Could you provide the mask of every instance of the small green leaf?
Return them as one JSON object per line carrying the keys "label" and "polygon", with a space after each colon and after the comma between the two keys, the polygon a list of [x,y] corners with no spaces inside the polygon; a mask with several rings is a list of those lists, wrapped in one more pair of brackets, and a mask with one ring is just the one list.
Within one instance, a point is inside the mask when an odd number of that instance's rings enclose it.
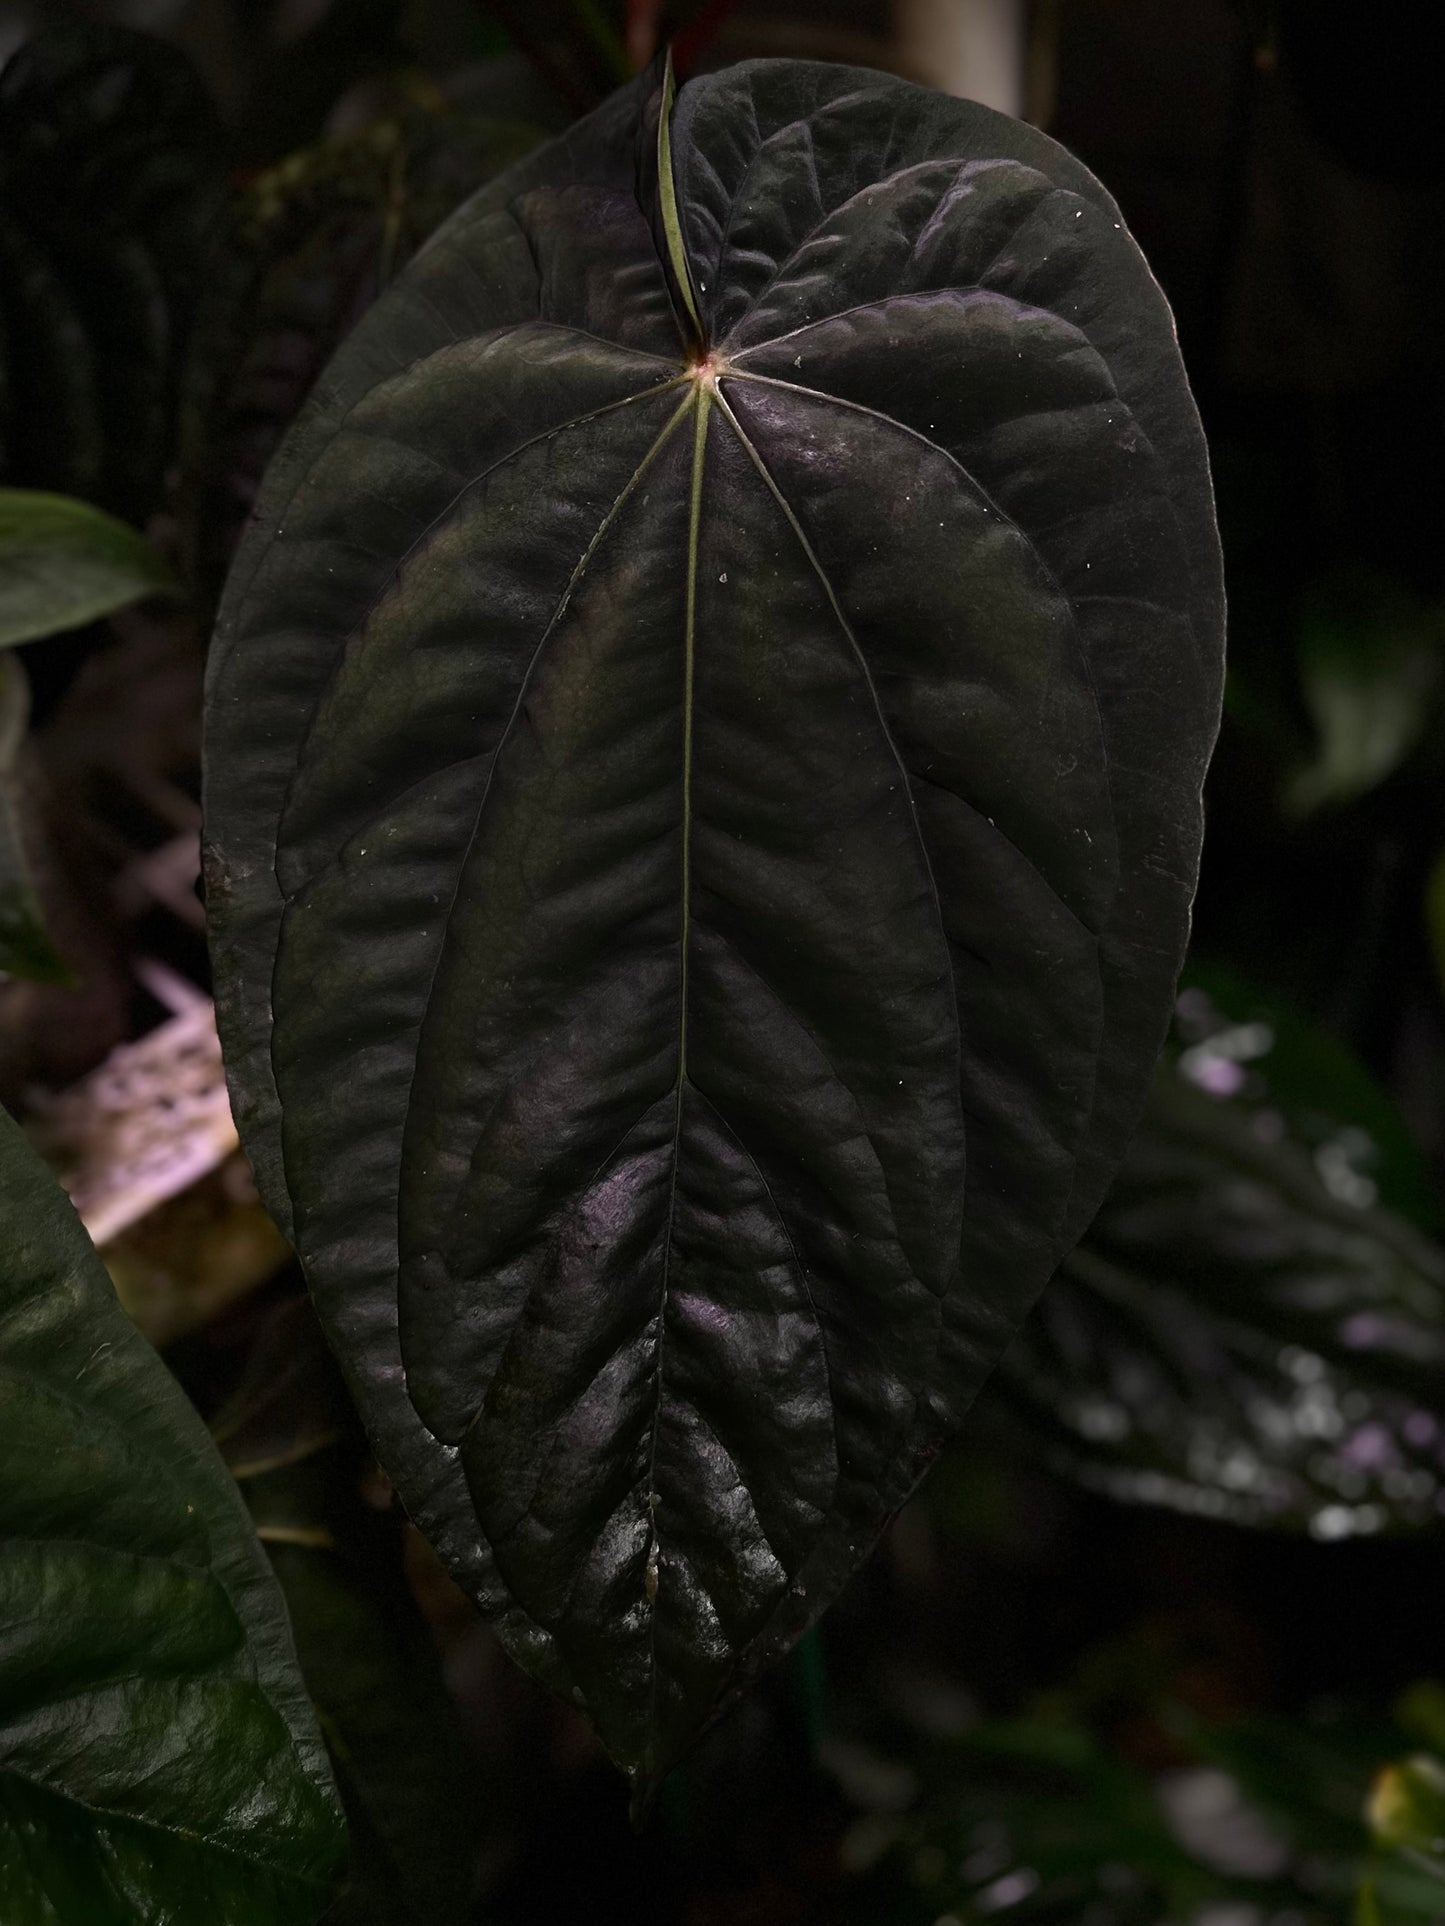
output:
{"label": "small green leaf", "polygon": [[1376,1841],[1389,1849],[1411,1851],[1437,1863],[1445,1876],[1445,1763],[1429,1754],[1420,1754],[1385,1768],[1376,1778],[1366,1811]]}
{"label": "small green leaf", "polygon": [[1300,649],[1300,670],[1305,698],[1317,731],[1315,760],[1296,774],[1285,791],[1286,808],[1303,816],[1327,804],[1348,802],[1365,794],[1392,775],[1422,739],[1440,683],[1445,626],[1445,603],[1420,601],[1394,583],[1364,577],[1332,584],[1307,613]]}
{"label": "small green leaf", "polygon": [[150,595],[179,595],[180,586],[167,563],[144,537],[123,523],[79,500],[38,491],[0,488],[0,647],[12,646],[84,626]]}
{"label": "small green leaf", "polygon": [[[1423,1752],[1389,1764],[1379,1771],[1369,1792],[1364,1812],[1377,1849],[1370,1873],[1361,1890],[1361,1917],[1372,1926],[1406,1926],[1406,1922],[1445,1919],[1445,1760]],[[1376,1906],[1373,1915],[1366,1909],[1370,1902]]]}
{"label": "small green leaf", "polygon": [[0,1735],[0,1888],[5,1926],[154,1926],[162,1920],[220,1926],[309,1926],[327,1897],[342,1838],[342,1820],[312,1712],[300,1683],[283,1606],[240,1499],[197,1415],[123,1311],[68,1202],[15,1123],[0,1112]]}

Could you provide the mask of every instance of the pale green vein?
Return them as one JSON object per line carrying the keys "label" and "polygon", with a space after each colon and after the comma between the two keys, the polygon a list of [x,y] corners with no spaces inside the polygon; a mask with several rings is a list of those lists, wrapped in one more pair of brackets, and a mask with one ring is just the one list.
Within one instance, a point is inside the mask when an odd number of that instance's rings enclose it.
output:
{"label": "pale green vein", "polygon": [[[666,60],[658,134],[658,179],[663,224],[671,267],[693,328],[696,344],[702,344],[704,331],[693,287],[680,220],[672,162],[670,127],[676,89],[670,50]],[[701,413],[705,420],[705,406]]]}
{"label": "pale green vein", "polygon": [[684,635],[683,744],[681,848],[681,904],[679,934],[679,1037],[668,1206],[659,1297],[654,1409],[649,1456],[647,1500],[650,1528],[644,1588],[649,1609],[650,1685],[649,1734],[655,1725],[657,1681],[655,1646],[656,1602],[660,1570],[660,1540],[656,1520],[656,1461],[663,1392],[663,1358],[666,1309],[675,1218],[684,1096],[687,1080],[693,744],[695,653],[698,559],[706,447],[713,388],[700,382],[697,389],[687,544]]}
{"label": "pale green vein", "polygon": [[[717,390],[717,402],[748,458],[780,509],[826,597],[835,620],[856,661],[869,694],[885,744],[896,767],[909,814],[945,955],[950,951],[947,925],[932,859],[923,831],[910,775],[890,725],[870,665],[837,596],[834,586],[797,514],[723,394]],[[963,1028],[952,967],[945,972],[951,995],[954,1028],[961,1068]]]}
{"label": "pale green vein", "polygon": [[700,384],[697,395],[688,531],[684,652],[684,708],[682,834],[682,940],[681,983],[683,1000],[680,1033],[679,1088],[686,1073],[686,1021],[687,955],[690,926],[690,859],[697,581],[699,540],[706,442],[713,391]]}

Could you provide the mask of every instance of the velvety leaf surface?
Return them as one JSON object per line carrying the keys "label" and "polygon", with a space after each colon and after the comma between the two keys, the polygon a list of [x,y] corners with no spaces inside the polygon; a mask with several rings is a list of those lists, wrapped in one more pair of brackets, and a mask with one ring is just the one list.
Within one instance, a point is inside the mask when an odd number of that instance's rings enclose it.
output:
{"label": "velvety leaf surface", "polygon": [[9,1116],[0,1116],[0,1793],[0,1910],[8,1926],[192,1926],[301,1926],[319,1913],[341,1843],[341,1820],[315,1724],[297,1672],[284,1610],[240,1498],[192,1408],[127,1318],[65,1197]]}
{"label": "velvety leaf surface", "polygon": [[403,1499],[525,1665],[585,1706],[617,1759],[646,1782],[828,1602],[954,1426],[1038,1290],[1095,1210],[1137,1112],[1168,1013],[1199,849],[1199,786],[1217,718],[1221,603],[1208,474],[1166,307],[1107,195],[1050,141],[984,110],[860,70],[758,62],[685,86],[670,117],[645,79],[470,201],[352,335],[273,469],[223,607],[209,682],[208,880],[224,1033],[240,1122],[267,1196],[304,1257],[320,1313]]}
{"label": "velvety leaf surface", "polygon": [[[1052,1461],[1097,1490],[1253,1525],[1305,1529],[1326,1540],[1440,1525],[1445,1503],[1445,1260],[1436,1244],[1375,1199],[1382,1182],[1372,1134],[1355,1118],[1374,1114],[1368,1100],[1340,1113],[1341,1095],[1358,1095],[1363,1075],[1328,1077],[1329,1053],[1319,1039],[1326,1078],[1315,1102],[1270,1071],[1275,1027],[1261,1020],[1225,1026],[1206,1018],[1206,1033],[1161,1066],[1144,1120],[1102,1210],[1027,1322],[990,1388],[991,1405],[1021,1423]],[[1180,1004],[1193,1011],[1204,993],[1189,989]]]}

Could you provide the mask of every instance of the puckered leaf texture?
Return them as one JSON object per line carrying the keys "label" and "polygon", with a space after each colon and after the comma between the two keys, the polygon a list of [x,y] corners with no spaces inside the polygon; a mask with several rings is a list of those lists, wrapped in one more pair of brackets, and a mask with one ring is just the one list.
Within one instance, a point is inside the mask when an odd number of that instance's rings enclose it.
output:
{"label": "puckered leaf texture", "polygon": [[0,1916],[10,1926],[191,1926],[308,1926],[322,1908],[343,1840],[342,1817],[291,1645],[285,1610],[238,1493],[191,1405],[127,1317],[65,1196],[8,1115],[0,1111]]}
{"label": "puckered leaf texture", "polygon": [[863,70],[762,61],[665,92],[645,79],[478,194],[444,227],[348,341],[271,472],[221,613],[209,690],[208,875],[224,1034],[241,1124],[271,1204],[303,1254],[322,1319],[406,1503],[525,1666],[585,1707],[614,1755],[644,1785],[827,1604],[955,1425],[1039,1289],[1095,1211],[1139,1108],[1168,1015],[1198,859],[1200,782],[1218,718],[1221,582],[1204,449],[1162,296],[1099,183],[1049,140],[987,111]]}
{"label": "puckered leaf texture", "polygon": [[[990,1386],[989,1400],[1056,1468],[1122,1501],[1161,1504],[1246,1525],[1305,1530],[1325,1540],[1438,1527],[1445,1490],[1445,1432],[1438,1410],[1445,1355],[1445,1260],[1437,1243],[1376,1200],[1377,1184],[1354,1160],[1386,1146],[1401,1168],[1372,1167],[1405,1199],[1411,1198],[1410,1144],[1390,1128],[1400,1123],[1360,1069],[1337,1048],[1333,1080],[1330,1041],[1304,1026],[1276,1052],[1272,1026],[1258,1020],[1207,1036],[1160,1065],[1143,1121],[1103,1208],[1040,1301]],[[1313,1075],[1291,1078],[1290,1042]],[[1229,1049],[1249,1052],[1247,1073]]]}

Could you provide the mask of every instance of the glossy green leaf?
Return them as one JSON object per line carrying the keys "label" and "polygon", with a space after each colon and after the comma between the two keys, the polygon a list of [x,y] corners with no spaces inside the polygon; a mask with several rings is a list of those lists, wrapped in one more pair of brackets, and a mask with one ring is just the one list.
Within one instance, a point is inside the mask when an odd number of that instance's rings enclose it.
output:
{"label": "glossy green leaf", "polygon": [[42,492],[0,488],[0,648],[39,639],[96,621],[149,595],[177,595],[180,586],[161,554],[137,531],[84,502]]}
{"label": "glossy green leaf", "polygon": [[[1220,576],[1204,451],[1162,298],[1104,190],[1051,141],[987,111],[860,70],[764,61],[684,85],[668,125],[646,80],[469,201],[360,324],[273,468],[222,608],[208,687],[208,882],[221,1015],[239,1119],[267,1198],[303,1255],[320,1313],[404,1501],[523,1664],[586,1708],[616,1758],[645,1786],[831,1599],[962,1416],[1027,1306],[1095,1210],[1134,1121],[1165,1026],[1198,857],[1200,784],[1220,701]],[[662,127],[676,216],[659,184]]]}
{"label": "glossy green leaf", "polygon": [[439,1654],[404,1580],[401,1516],[366,1503],[360,1487],[370,1463],[345,1388],[305,1298],[280,1305],[263,1327],[240,1386],[212,1427],[246,1499],[288,1604],[304,1679],[321,1721],[350,1825],[351,1861],[348,1883],[326,1924],[454,1926],[467,1919],[482,1831],[477,1762],[467,1748],[441,1674]]}
{"label": "glossy green leaf", "polygon": [[1267,1069],[1274,1030],[1262,1020],[1214,1027],[1160,1069],[1142,1128],[1094,1225],[1058,1274],[1001,1367],[992,1396],[1056,1464],[1092,1487],[1126,1499],[1160,1503],[1248,1524],[1305,1529],[1325,1540],[1438,1525],[1445,1510],[1445,1422],[1438,1393],[1445,1364],[1445,1255],[1399,1216],[1377,1206],[1371,1135],[1356,1123],[1272,1098]]}
{"label": "glossy green leaf", "polygon": [[322,1909],[341,1842],[341,1819],[315,1723],[300,1682],[283,1607],[238,1494],[196,1414],[124,1313],[64,1194],[8,1116],[0,1116],[0,1754],[0,1909],[7,1926],[148,1926],[205,1920],[208,1926],[304,1926]]}
{"label": "glossy green leaf", "polygon": [[24,800],[16,776],[16,763],[24,738],[29,712],[29,689],[22,665],[18,659],[0,657],[0,978],[8,976],[53,983],[69,983],[73,979],[50,939],[29,863],[22,823]]}

